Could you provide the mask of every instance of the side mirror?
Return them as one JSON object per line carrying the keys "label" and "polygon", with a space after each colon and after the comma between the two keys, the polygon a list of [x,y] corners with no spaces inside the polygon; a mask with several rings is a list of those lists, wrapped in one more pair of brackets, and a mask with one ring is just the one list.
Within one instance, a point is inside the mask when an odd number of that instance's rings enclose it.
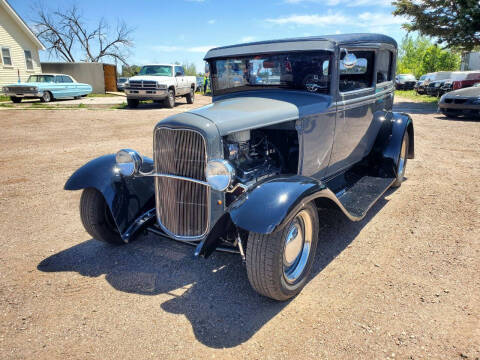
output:
{"label": "side mirror", "polygon": [[350,69],[354,67],[355,66],[357,62],[357,58],[356,57],[353,53],[348,53],[348,51],[343,59],[343,62],[344,66],[346,69]]}

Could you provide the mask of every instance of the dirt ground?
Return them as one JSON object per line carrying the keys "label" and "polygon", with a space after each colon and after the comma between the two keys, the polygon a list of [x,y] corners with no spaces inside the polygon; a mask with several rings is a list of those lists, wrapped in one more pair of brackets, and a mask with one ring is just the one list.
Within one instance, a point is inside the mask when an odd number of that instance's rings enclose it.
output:
{"label": "dirt ground", "polygon": [[125,246],[114,247],[92,240],[80,223],[78,207],[80,192],[64,192],[63,185],[73,171],[90,159],[128,146],[151,157],[153,126],[162,118],[209,102],[209,98],[198,97],[195,105],[180,104],[173,110],[148,106],[135,110],[0,110],[1,141],[0,146],[0,359],[210,359],[214,358],[279,359],[479,359],[480,353],[480,121],[446,119],[429,106],[399,101],[397,108],[411,113],[414,120],[416,158],[407,162],[406,182],[397,190],[388,192],[371,210],[364,221],[353,223],[336,211],[321,211],[320,241],[312,278],[299,296],[289,302],[278,303],[259,296],[250,288],[244,267],[237,256],[217,253],[207,260],[194,258],[193,248],[149,235]]}

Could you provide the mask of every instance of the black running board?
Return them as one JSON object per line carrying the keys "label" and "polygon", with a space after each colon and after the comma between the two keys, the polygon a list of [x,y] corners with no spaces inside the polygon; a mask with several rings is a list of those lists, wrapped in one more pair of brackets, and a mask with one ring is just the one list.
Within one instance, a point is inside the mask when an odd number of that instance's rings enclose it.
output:
{"label": "black running board", "polygon": [[353,183],[348,184],[348,187],[335,192],[335,196],[343,207],[351,216],[352,220],[360,220],[365,216],[367,212],[384,193],[388,190],[395,180],[395,178],[389,178],[369,176],[363,176]]}

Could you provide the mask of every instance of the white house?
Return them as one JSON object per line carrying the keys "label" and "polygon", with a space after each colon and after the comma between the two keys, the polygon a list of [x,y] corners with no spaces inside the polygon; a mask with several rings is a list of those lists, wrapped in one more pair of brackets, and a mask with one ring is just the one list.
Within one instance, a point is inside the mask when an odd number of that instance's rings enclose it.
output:
{"label": "white house", "polygon": [[6,0],[0,0],[0,86],[5,84],[14,83],[27,80],[29,75],[35,73],[41,73],[41,68],[38,50],[45,50],[44,46]]}
{"label": "white house", "polygon": [[469,52],[471,53],[466,53],[462,55],[461,69],[462,71],[473,70],[480,70],[480,52]]}

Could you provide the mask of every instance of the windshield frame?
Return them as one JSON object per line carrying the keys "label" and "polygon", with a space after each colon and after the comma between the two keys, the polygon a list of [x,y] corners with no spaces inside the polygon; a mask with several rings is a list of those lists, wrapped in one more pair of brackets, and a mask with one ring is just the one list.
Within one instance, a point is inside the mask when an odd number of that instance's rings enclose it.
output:
{"label": "windshield frame", "polygon": [[[252,54],[242,54],[225,57],[212,58],[208,60],[208,65],[210,72],[209,78],[213,96],[217,96],[236,93],[239,92],[265,90],[277,89],[295,91],[299,91],[311,94],[322,95],[332,95],[332,72],[335,62],[335,55],[333,51],[322,49],[315,49],[317,50],[299,51],[292,51]],[[323,68],[323,64],[328,60],[328,74],[323,76],[327,76],[327,85],[324,92],[317,92],[309,91],[306,89],[295,88],[293,84],[263,84],[259,83],[251,84],[247,84],[240,86],[217,88],[218,82],[218,78],[216,78],[216,73],[217,61],[223,61],[232,60],[233,62],[238,61],[263,59],[264,62],[273,57],[283,56],[293,55],[320,56],[325,58],[320,66]],[[243,70],[249,71],[249,76],[252,76],[251,70],[248,67]],[[283,71],[282,74],[277,76],[284,76]]]}
{"label": "windshield frame", "polygon": [[[29,83],[54,83],[55,76],[54,75],[42,74],[34,74],[30,75],[26,82]],[[38,81],[39,76],[40,77],[46,78],[50,78],[52,80],[48,81]],[[34,77],[37,79],[34,81],[32,81],[31,78]]]}
{"label": "windshield frame", "polygon": [[[143,65],[137,75],[140,76],[161,76],[172,77],[173,75],[173,66],[169,65]],[[159,74],[157,73],[153,74],[148,74],[143,72],[145,69],[145,72],[147,68],[154,68],[156,67],[169,68],[169,72],[164,74]]]}

